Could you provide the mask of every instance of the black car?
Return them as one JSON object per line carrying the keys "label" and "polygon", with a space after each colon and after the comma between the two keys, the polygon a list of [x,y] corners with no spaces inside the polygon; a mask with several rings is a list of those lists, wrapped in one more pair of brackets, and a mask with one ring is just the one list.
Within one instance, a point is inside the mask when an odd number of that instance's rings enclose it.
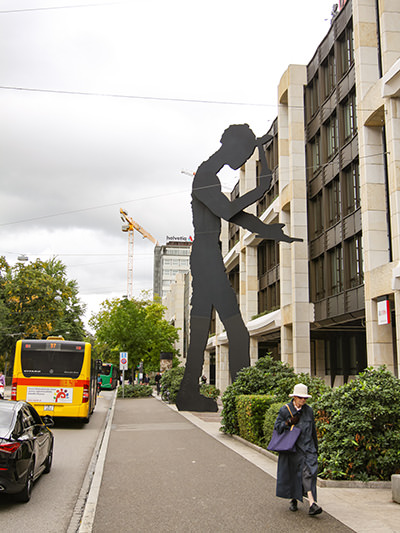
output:
{"label": "black car", "polygon": [[52,419],[44,419],[46,424],[31,405],[22,401],[14,401],[0,400],[0,492],[14,494],[15,499],[22,502],[26,502],[30,499],[33,482],[42,474],[50,471],[52,463],[54,438],[52,433],[47,426],[53,425]]}

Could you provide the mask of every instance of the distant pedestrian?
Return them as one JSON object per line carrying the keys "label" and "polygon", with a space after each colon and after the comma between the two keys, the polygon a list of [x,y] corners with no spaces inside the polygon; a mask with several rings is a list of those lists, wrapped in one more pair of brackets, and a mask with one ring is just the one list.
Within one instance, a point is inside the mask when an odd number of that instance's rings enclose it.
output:
{"label": "distant pedestrian", "polygon": [[207,382],[207,377],[203,374],[201,378],[201,380],[202,384],[206,384]]}
{"label": "distant pedestrian", "polygon": [[149,374],[145,374],[144,378],[143,379],[143,384],[145,385],[149,385],[150,381],[150,379],[148,375]]}
{"label": "distant pedestrian", "polygon": [[309,502],[309,515],[316,515],[321,513],[322,509],[316,502],[316,485],[318,469],[318,444],[313,411],[311,407],[306,404],[308,398],[312,398],[305,384],[297,384],[289,396],[293,398],[291,402],[281,407],[274,426],[280,435],[283,431],[289,431],[293,423],[302,430],[297,440],[295,453],[279,453],[276,492],[277,497],[290,499],[291,501],[289,509],[293,512],[297,511],[297,500],[303,502],[303,495],[307,495]]}
{"label": "distant pedestrian", "polygon": [[161,390],[161,382],[160,384],[161,378],[162,377],[159,371],[156,375],[155,378],[156,387],[157,391],[157,395],[159,395]]}
{"label": "distant pedestrian", "polygon": [[101,388],[102,384],[102,380],[100,374],[98,374],[97,381],[97,395],[101,394],[100,393]]}

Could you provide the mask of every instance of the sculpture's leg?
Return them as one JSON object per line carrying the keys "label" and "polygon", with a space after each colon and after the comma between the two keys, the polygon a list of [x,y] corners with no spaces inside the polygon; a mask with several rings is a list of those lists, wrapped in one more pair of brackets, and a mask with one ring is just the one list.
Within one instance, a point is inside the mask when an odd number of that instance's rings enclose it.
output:
{"label": "sculpture's leg", "polygon": [[201,375],[204,359],[204,352],[208,339],[210,321],[210,317],[192,316],[190,327],[190,342],[184,376],[177,397],[176,404],[179,411],[216,412],[218,409],[217,403],[211,398],[207,398],[199,393],[199,379]]}
{"label": "sculpture's leg", "polygon": [[227,319],[220,317],[225,327],[229,343],[229,366],[232,383],[236,379],[238,372],[243,368],[250,366],[249,344],[250,344],[248,331],[243,321],[241,314],[239,313]]}

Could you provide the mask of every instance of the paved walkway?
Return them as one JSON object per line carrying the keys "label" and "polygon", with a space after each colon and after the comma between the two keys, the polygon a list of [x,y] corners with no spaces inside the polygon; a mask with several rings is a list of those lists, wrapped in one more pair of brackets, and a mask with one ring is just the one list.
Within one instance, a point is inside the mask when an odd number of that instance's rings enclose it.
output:
{"label": "paved walkway", "polygon": [[119,531],[136,532],[180,532],[184,533],[227,532],[255,533],[267,531],[284,533],[323,532],[347,532],[352,530],[327,512],[315,517],[307,516],[308,504],[300,505],[298,513],[288,511],[288,501],[276,498],[274,473],[276,463],[242,443],[219,432],[219,414],[207,414],[179,413],[175,408],[154,398],[116,400],[109,441],[92,529],[94,533]]}

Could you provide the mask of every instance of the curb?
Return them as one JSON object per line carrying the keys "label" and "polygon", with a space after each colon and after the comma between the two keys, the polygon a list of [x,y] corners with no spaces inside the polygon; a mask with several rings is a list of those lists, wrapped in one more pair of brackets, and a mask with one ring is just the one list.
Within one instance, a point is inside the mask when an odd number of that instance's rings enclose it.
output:
{"label": "curb", "polygon": [[111,427],[117,394],[116,390],[105,420],[103,427],[99,434],[78,498],[66,533],[91,533],[92,529],[100,486]]}

